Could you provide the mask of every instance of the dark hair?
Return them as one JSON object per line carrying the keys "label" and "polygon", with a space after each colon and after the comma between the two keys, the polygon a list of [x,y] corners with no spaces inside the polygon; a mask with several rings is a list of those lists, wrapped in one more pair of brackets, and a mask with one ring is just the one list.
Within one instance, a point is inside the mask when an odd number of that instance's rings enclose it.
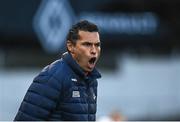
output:
{"label": "dark hair", "polygon": [[99,32],[99,30],[97,26],[98,25],[94,25],[96,24],[90,22],[86,20],[81,20],[83,21],[80,21],[74,25],[72,27],[69,31],[68,35],[67,36],[67,41],[71,41],[74,45],[79,38],[79,33],[78,35],[79,30],[83,31],[94,32]]}

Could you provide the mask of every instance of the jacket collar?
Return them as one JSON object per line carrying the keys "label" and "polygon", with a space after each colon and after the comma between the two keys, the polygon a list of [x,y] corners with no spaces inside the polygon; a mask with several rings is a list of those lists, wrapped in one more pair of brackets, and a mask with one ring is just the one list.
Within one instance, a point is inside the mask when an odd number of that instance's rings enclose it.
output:
{"label": "jacket collar", "polygon": [[91,72],[87,75],[85,75],[84,71],[82,69],[73,58],[71,54],[67,52],[66,52],[62,55],[62,59],[66,62],[67,62],[67,63],[72,69],[76,74],[83,78],[88,80],[89,79],[94,79],[101,78],[101,74],[98,72],[96,68],[94,68],[92,72]]}

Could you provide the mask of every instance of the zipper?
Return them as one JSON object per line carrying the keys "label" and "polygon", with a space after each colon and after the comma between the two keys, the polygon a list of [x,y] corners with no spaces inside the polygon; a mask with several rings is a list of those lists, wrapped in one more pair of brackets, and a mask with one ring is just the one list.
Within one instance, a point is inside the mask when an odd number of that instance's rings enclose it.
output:
{"label": "zipper", "polygon": [[88,122],[90,119],[89,110],[90,108],[90,104],[89,106],[90,102],[90,94],[89,90],[90,92],[89,87],[89,83],[85,84],[87,85],[87,89],[86,92],[88,96],[87,97],[88,109]]}

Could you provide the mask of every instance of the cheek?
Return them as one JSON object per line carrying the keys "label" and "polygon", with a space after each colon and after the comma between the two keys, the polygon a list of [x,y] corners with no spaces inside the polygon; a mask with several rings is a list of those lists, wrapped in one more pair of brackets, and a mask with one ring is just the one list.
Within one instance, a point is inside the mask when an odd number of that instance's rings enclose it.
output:
{"label": "cheek", "polygon": [[86,55],[87,51],[81,50],[78,51],[78,55],[77,58],[78,56],[78,61],[82,63],[86,61],[87,57],[86,59],[87,53]]}
{"label": "cheek", "polygon": [[101,48],[98,48],[97,51],[99,55],[101,51]]}
{"label": "cheek", "polygon": [[97,57],[99,58],[101,53],[101,49],[100,47],[97,51]]}
{"label": "cheek", "polygon": [[81,48],[80,52],[79,50],[80,55],[84,56],[88,56],[89,51],[90,52],[88,48]]}

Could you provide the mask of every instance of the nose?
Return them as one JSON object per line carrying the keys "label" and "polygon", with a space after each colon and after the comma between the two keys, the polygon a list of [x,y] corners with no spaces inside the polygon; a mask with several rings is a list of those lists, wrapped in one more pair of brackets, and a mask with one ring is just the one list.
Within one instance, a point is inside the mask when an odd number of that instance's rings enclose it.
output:
{"label": "nose", "polygon": [[95,45],[92,45],[90,52],[91,54],[96,55],[97,51]]}

